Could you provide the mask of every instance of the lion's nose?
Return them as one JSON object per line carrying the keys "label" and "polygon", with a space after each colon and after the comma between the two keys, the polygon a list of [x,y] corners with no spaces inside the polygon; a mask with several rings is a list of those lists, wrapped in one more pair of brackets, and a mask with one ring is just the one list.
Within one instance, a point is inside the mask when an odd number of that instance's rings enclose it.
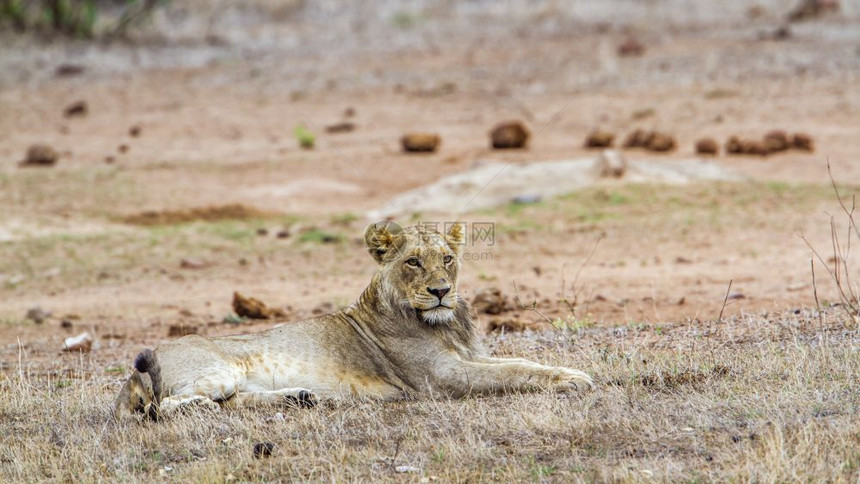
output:
{"label": "lion's nose", "polygon": [[429,287],[427,288],[428,292],[434,295],[441,301],[441,300],[450,290],[450,286],[442,288],[433,288]]}

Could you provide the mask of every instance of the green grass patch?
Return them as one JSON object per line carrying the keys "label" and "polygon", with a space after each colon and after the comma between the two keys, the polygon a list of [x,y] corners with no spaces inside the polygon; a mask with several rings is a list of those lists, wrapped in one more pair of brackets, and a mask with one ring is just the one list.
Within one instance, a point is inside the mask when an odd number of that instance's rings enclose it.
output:
{"label": "green grass patch", "polygon": [[312,229],[302,233],[299,237],[299,241],[303,243],[316,243],[320,244],[333,243],[339,243],[343,241],[344,237],[342,234],[334,233],[316,229]]}

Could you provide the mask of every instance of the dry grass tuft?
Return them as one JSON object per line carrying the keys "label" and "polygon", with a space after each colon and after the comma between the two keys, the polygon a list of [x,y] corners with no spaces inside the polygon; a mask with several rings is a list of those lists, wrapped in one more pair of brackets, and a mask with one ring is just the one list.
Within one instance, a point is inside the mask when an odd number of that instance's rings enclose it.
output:
{"label": "dry grass tuft", "polygon": [[[627,482],[647,480],[833,481],[854,482],[860,477],[860,424],[855,415],[860,404],[859,331],[847,330],[838,312],[832,314],[812,311],[702,323],[694,321],[659,327],[642,326],[539,332],[491,337],[489,343],[494,355],[522,355],[539,361],[581,368],[597,377],[598,390],[582,395],[531,394],[457,400],[423,400],[387,403],[365,401],[329,402],[308,410],[264,409],[212,413],[202,410],[159,423],[110,420],[112,402],[121,381],[96,354],[68,360],[71,372],[45,372],[25,359],[9,367],[0,381],[0,420],[5,424],[0,440],[0,480],[7,482],[36,481],[164,481],[414,481],[435,476],[441,481],[608,481]],[[260,442],[271,443],[272,457],[256,459],[253,450]]]}

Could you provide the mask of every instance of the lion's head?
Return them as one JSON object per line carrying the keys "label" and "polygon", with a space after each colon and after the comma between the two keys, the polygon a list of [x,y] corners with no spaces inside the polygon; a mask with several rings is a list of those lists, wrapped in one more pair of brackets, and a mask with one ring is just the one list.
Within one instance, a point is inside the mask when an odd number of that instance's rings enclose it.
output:
{"label": "lion's head", "polygon": [[460,264],[458,256],[465,237],[462,223],[453,223],[444,235],[431,228],[419,226],[404,229],[395,223],[386,221],[371,224],[365,232],[365,241],[368,251],[379,265],[378,272],[382,293],[390,300],[403,307],[407,307],[414,311],[418,318],[431,325],[448,323],[455,319],[458,302],[457,281]]}

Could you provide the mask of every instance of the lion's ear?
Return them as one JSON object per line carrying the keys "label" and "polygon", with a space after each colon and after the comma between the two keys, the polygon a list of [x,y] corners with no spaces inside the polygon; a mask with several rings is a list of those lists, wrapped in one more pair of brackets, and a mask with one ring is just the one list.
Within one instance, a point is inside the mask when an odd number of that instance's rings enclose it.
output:
{"label": "lion's ear", "polygon": [[451,224],[445,235],[445,239],[450,248],[456,253],[459,253],[462,247],[465,243],[466,234],[465,233],[465,222],[456,222]]}
{"label": "lion's ear", "polygon": [[367,249],[371,256],[380,264],[389,254],[397,251],[400,247],[404,239],[402,229],[397,223],[390,221],[381,221],[369,225],[366,230],[364,236]]}

